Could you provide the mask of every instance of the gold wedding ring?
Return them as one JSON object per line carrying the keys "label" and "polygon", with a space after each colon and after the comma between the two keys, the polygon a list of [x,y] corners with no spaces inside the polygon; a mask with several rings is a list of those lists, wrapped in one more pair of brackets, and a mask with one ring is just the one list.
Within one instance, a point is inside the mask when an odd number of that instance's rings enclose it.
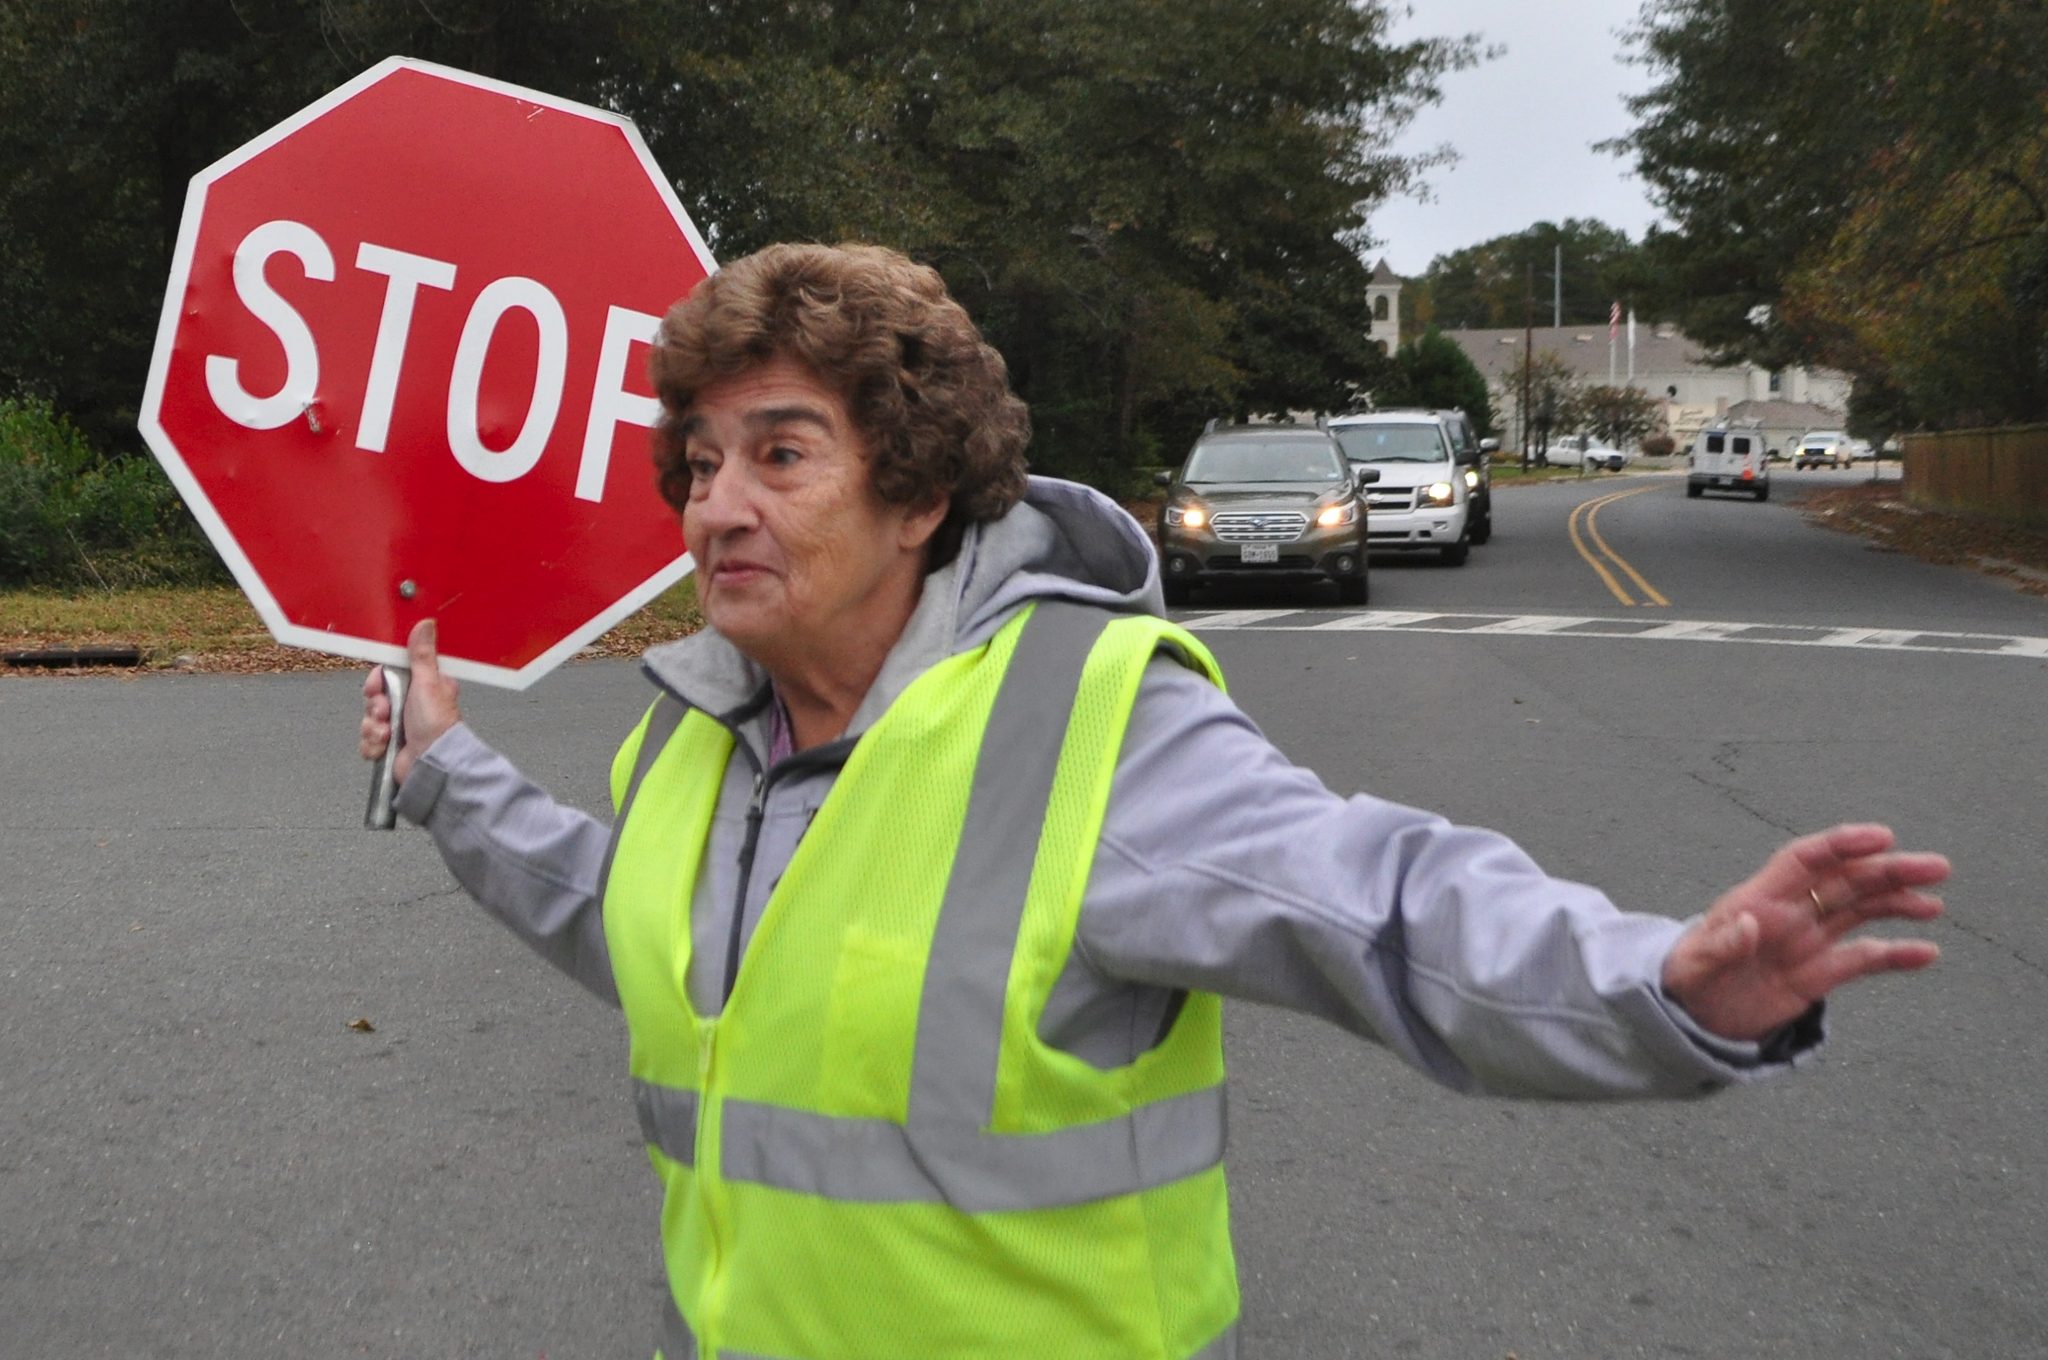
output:
{"label": "gold wedding ring", "polygon": [[1808,892],[1817,912],[1818,917],[1824,919],[1830,914],[1831,908],[1823,902],[1815,888],[1809,887]]}

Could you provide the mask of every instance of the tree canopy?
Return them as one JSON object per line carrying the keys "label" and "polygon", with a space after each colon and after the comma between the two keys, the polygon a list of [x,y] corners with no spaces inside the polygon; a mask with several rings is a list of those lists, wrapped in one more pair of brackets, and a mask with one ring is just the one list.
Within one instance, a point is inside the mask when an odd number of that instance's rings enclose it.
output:
{"label": "tree canopy", "polygon": [[1632,104],[1640,122],[1623,142],[1675,227],[1652,234],[1645,248],[1689,334],[1723,352],[1775,366],[1793,360],[1844,368],[1857,379],[1864,433],[1887,434],[1900,424],[1961,425],[2048,417],[2048,52],[2048,12],[2035,0],[1817,0],[1793,7],[1760,0],[1652,0],[1632,40],[1656,83]]}
{"label": "tree canopy", "polygon": [[1460,409],[1471,419],[1479,438],[1495,434],[1495,411],[1486,379],[1461,346],[1432,327],[1421,335],[1401,345],[1394,356],[1397,379],[1379,394],[1382,405],[1412,405],[1435,409]]}
{"label": "tree canopy", "polygon": [[1577,411],[1579,426],[1611,447],[1628,448],[1664,428],[1665,409],[1662,401],[1639,388],[1595,383],[1580,392]]}
{"label": "tree canopy", "polygon": [[1593,219],[1568,219],[1561,224],[1545,222],[1434,258],[1420,283],[1417,313],[1420,320],[1447,329],[1521,327],[1528,315],[1527,301],[1533,284],[1535,323],[1551,325],[1559,298],[1555,274],[1561,248],[1563,325],[1605,324],[1615,301],[1628,307],[1648,291],[1641,275],[1640,249],[1624,232]]}
{"label": "tree canopy", "polygon": [[390,52],[421,56],[631,115],[716,253],[726,258],[781,239],[870,240],[934,264],[1005,355],[1036,420],[1035,464],[1083,476],[1147,460],[1205,415],[1227,409],[1334,408],[1385,378],[1387,360],[1366,338],[1366,214],[1415,182],[1430,160],[1396,152],[1392,140],[1447,72],[1475,59],[1471,39],[1393,41],[1386,3],[1348,0],[927,0],[901,5],[805,0],[771,6],[650,0],[362,0],[306,6],[285,0],[100,0],[92,6],[0,5],[0,281],[0,390],[46,395],[102,443],[129,442],[188,177]]}

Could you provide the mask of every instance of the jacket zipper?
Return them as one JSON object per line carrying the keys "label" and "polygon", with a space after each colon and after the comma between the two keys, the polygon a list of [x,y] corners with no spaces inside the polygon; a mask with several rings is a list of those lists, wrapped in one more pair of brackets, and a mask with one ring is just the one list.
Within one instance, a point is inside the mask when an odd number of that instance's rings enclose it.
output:
{"label": "jacket zipper", "polygon": [[742,952],[742,939],[747,896],[763,818],[767,772],[757,769],[746,817],[746,830],[739,867],[738,881],[729,935],[721,998],[722,1003],[729,1000],[733,992]]}
{"label": "jacket zipper", "polygon": [[[728,941],[721,997],[721,1014],[735,987],[741,959],[746,902],[764,816],[767,785],[775,779],[798,769],[844,761],[858,739],[842,738],[788,757],[771,770],[765,767],[740,735],[735,717],[706,714],[735,735],[735,745],[755,768]],[[698,707],[655,676],[655,685],[690,707]]]}

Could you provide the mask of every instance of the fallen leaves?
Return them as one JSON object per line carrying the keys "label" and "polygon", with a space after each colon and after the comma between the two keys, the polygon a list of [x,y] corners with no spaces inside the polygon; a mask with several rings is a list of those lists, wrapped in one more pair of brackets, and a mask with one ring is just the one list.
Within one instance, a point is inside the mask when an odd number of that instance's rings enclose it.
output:
{"label": "fallen leaves", "polygon": [[1798,504],[1810,523],[1868,538],[1874,550],[1899,552],[1936,564],[1970,566],[1985,573],[2010,578],[2018,590],[2048,597],[2048,535],[2019,526],[1950,511],[1920,507],[1905,501],[1898,483],[1864,483],[1812,492]]}
{"label": "fallen leaves", "polygon": [[[359,660],[275,644],[246,598],[234,587],[197,587],[69,594],[45,591],[0,591],[0,651],[131,644],[142,649],[147,670],[219,674],[261,674],[363,669]],[[653,645],[692,633],[702,626],[691,579],[684,580],[582,650],[580,658],[633,658]],[[0,668],[0,674],[54,676],[133,674],[89,666]]]}

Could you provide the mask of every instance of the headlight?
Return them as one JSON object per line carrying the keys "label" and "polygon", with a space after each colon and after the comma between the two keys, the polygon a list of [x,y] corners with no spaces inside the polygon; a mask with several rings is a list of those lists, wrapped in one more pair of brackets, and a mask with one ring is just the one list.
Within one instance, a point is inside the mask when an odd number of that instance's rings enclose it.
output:
{"label": "headlight", "polygon": [[1166,522],[1169,526],[1195,528],[1200,528],[1207,523],[1208,518],[1204,509],[1198,505],[1182,507],[1169,507],[1165,513]]}
{"label": "headlight", "polygon": [[1481,482],[1477,469],[1467,468],[1463,474],[1468,491],[1476,490]]}
{"label": "headlight", "polygon": [[1332,528],[1355,523],[1358,516],[1358,506],[1355,500],[1327,507],[1318,514],[1315,523],[1319,528]]}
{"label": "headlight", "polygon": [[1438,481],[1418,490],[1418,498],[1421,503],[1433,506],[1443,507],[1451,505],[1454,500],[1454,490],[1452,484],[1446,481]]}

